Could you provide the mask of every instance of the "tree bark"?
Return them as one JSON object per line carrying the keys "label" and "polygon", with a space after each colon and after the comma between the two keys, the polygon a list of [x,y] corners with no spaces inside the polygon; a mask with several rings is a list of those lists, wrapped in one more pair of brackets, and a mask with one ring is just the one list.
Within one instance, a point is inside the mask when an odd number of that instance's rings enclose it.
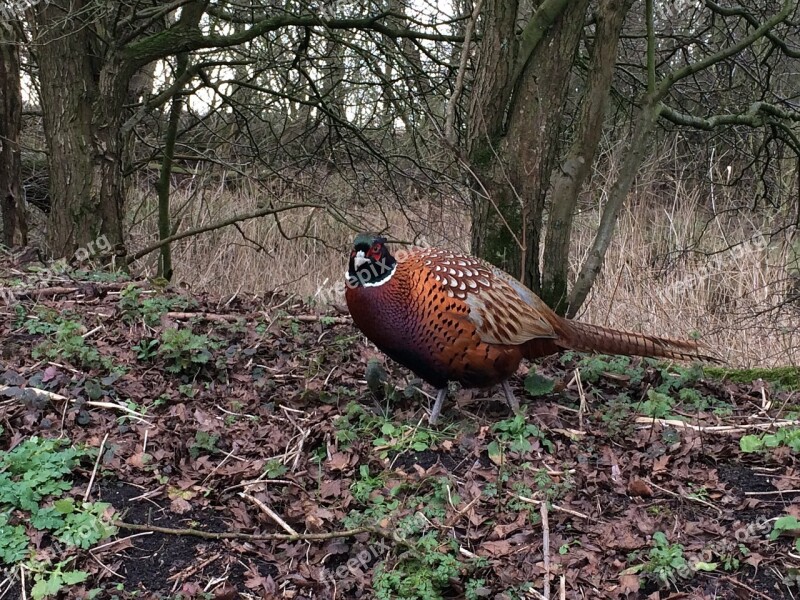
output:
{"label": "tree bark", "polygon": [[127,83],[130,75],[113,56],[104,55],[91,28],[92,8],[85,0],[73,0],[65,11],[55,3],[41,3],[36,9],[35,28],[39,47],[36,56],[40,71],[42,110],[47,144],[52,208],[49,218],[47,239],[50,252],[55,256],[70,256],[77,250],[104,235],[113,246],[123,245],[123,216],[124,200],[122,143],[119,135]]}
{"label": "tree bark", "polygon": [[[157,184],[158,200],[158,215],[159,237],[161,241],[166,240],[172,234],[171,225],[170,196],[171,190],[171,177],[180,120],[183,108],[183,97],[180,92],[173,96],[170,109],[167,129],[165,137],[162,162],[159,179]],[[161,248],[158,266],[158,275],[170,282],[173,274],[171,247],[169,243],[165,243]],[[177,66],[174,78],[179,79],[186,71],[189,58],[187,53],[180,53],[177,58]]]}
{"label": "tree bark", "polygon": [[[500,172],[498,151],[503,132],[503,123],[507,101],[511,94],[512,75],[516,59],[518,42],[514,33],[518,4],[517,0],[486,0],[484,4],[482,36],[479,48],[468,117],[467,150],[470,163],[480,181],[473,194],[471,244],[473,253],[497,263],[498,257],[492,255],[497,249],[498,244],[489,238],[488,230],[502,220],[502,208],[509,204],[506,194],[509,190],[501,184],[494,185],[496,170]],[[509,231],[510,225],[501,223],[507,236],[514,236],[514,230]],[[518,244],[516,238],[512,243]]]}
{"label": "tree bark", "polygon": [[471,131],[468,148],[471,162],[489,197],[477,193],[473,206],[472,251],[510,272],[536,291],[540,285],[539,256],[540,234],[545,198],[558,150],[558,139],[570,72],[584,22],[589,0],[547,0],[540,2],[519,39],[514,33],[518,7],[516,2],[490,0],[486,5],[480,60],[470,110]]}
{"label": "tree bark", "polygon": [[567,308],[568,292],[568,268],[573,219],[580,191],[591,169],[599,143],[617,55],[619,35],[626,15],[634,0],[602,0],[596,13],[595,42],[592,49],[587,71],[588,75],[573,142],[556,176],[547,226],[543,257],[541,298],[559,314],[564,314]]}
{"label": "tree bark", "polygon": [[27,227],[24,202],[21,192],[21,159],[20,144],[22,105],[20,77],[19,37],[13,23],[9,21],[0,21],[0,209],[3,219],[3,235],[2,242],[9,247],[27,245]]}

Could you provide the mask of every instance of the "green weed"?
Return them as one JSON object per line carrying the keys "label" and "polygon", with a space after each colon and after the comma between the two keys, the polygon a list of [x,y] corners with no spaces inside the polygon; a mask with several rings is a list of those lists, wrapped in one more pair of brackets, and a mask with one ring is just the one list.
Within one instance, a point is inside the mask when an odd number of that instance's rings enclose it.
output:
{"label": "green weed", "polygon": [[490,456],[500,456],[503,450],[502,446],[512,452],[523,454],[531,451],[534,447],[530,440],[538,440],[550,452],[554,452],[554,446],[541,429],[526,420],[524,415],[516,415],[509,419],[499,421],[492,426],[492,430],[497,434],[496,439],[491,442],[487,449]]}
{"label": "green weed", "polygon": [[385,417],[373,414],[367,411],[356,402],[350,402],[344,413],[336,421],[336,431],[335,435],[338,442],[346,446],[357,440],[372,439],[372,444],[380,458],[385,459],[391,454],[397,454],[409,451],[421,452],[432,448],[443,441],[454,437],[454,429],[450,426],[437,430],[428,427],[402,423],[395,423]]}
{"label": "green weed", "polygon": [[109,358],[100,354],[97,348],[87,343],[83,336],[86,330],[80,322],[58,315],[52,321],[44,320],[34,320],[28,321],[28,329],[30,333],[44,335],[48,338],[33,347],[32,354],[33,358],[40,360],[67,362],[79,368],[111,370],[113,364]]}
{"label": "green weed", "polygon": [[742,452],[749,453],[758,452],[783,446],[787,446],[794,452],[800,452],[800,428],[794,427],[782,427],[772,432],[760,434],[760,435],[749,434],[744,436],[740,439],[740,448]]}
{"label": "green weed", "polygon": [[196,302],[183,296],[167,296],[159,293],[153,294],[147,294],[135,284],[130,284],[120,294],[119,307],[125,322],[130,323],[141,319],[148,327],[154,327],[159,324],[163,315],[169,312],[181,312],[197,306]]}
{"label": "green weed", "polygon": [[652,575],[656,579],[664,585],[674,584],[680,577],[684,577],[693,572],[684,555],[684,547],[680,544],[671,544],[664,533],[659,531],[654,533],[652,537],[653,545],[648,554],[648,561],[625,570],[623,573],[636,573],[640,572]]}
{"label": "green weed", "polygon": [[80,460],[90,455],[89,451],[69,446],[68,441],[31,437],[0,457],[0,563],[11,565],[27,560],[26,568],[35,574],[32,598],[39,599],[57,594],[64,586],[82,582],[88,577],[85,572],[66,570],[68,560],[56,563],[33,560],[35,549],[24,524],[34,531],[47,532],[65,546],[86,549],[115,534],[117,529],[109,522],[110,505],[103,503],[83,502],[68,495],[73,486],[70,476]]}
{"label": "green weed", "polygon": [[776,520],[773,525],[773,528],[769,536],[769,540],[777,540],[779,536],[784,535],[791,536],[794,540],[795,551],[800,552],[800,522],[797,517],[790,515],[784,515]]}
{"label": "green weed", "polygon": [[165,359],[167,371],[177,374],[195,374],[212,360],[214,351],[218,350],[221,346],[220,342],[213,340],[206,335],[195,334],[189,329],[166,329],[161,333],[157,354]]}
{"label": "green weed", "polygon": [[214,454],[218,452],[217,444],[219,440],[219,436],[203,431],[196,431],[194,442],[188,447],[190,455],[194,460],[202,453]]}

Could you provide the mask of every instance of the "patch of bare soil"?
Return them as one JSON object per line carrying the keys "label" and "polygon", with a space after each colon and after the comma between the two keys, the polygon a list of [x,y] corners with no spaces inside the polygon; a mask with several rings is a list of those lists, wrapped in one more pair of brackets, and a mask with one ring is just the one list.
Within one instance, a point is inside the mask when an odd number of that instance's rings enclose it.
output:
{"label": "patch of bare soil", "polygon": [[[516,393],[528,402],[526,444],[514,445],[517,434],[493,430],[493,424],[510,416],[506,408],[483,393],[456,392],[444,408],[445,422],[438,432],[425,428],[425,397],[388,388],[377,401],[362,379],[368,358],[380,357],[343,317],[319,318],[307,307],[284,296],[227,302],[144,291],[132,302],[119,294],[123,286],[95,285],[78,293],[24,296],[17,306],[0,308],[0,448],[5,452],[31,436],[62,437],[103,450],[89,498],[112,503],[120,528],[117,536],[92,552],[56,545],[52,551],[90,574],[88,582],[62,590],[61,597],[114,599],[169,598],[374,598],[378,587],[385,598],[537,598],[548,576],[553,597],[597,599],[775,599],[797,597],[797,588],[785,587],[797,567],[791,539],[769,540],[774,517],[796,513],[800,475],[794,455],[786,449],[744,455],[738,438],[779,415],[776,408],[797,402],[791,392],[766,389],[772,407],[763,406],[761,388],[696,380],[690,386],[709,401],[702,405],[675,404],[666,420],[641,419],[642,405],[665,375],[656,368],[638,367],[641,378],[603,372],[580,391],[573,377],[578,358],[545,360],[537,369],[557,381],[558,392],[534,399],[526,396],[521,377],[513,381]],[[34,350],[55,336],[28,324],[56,319],[80,321],[83,340],[111,363],[88,364],[76,355],[34,357]],[[187,330],[208,340],[207,354],[187,353],[187,366],[164,351],[164,331]],[[688,567],[671,565],[662,579],[652,569],[658,531]],[[76,475],[76,496],[86,492],[94,465],[85,463]],[[410,374],[388,363],[390,382],[401,388]],[[546,548],[540,510],[541,501],[549,501]],[[30,530],[39,551],[52,542]],[[2,598],[22,598],[19,581]],[[391,412],[386,422],[375,416],[376,405]],[[358,525],[370,531],[335,536]],[[47,397],[24,395],[33,388],[47,392]],[[8,569],[4,575],[14,582],[20,570]],[[416,576],[427,580],[413,587],[410,582]]]}

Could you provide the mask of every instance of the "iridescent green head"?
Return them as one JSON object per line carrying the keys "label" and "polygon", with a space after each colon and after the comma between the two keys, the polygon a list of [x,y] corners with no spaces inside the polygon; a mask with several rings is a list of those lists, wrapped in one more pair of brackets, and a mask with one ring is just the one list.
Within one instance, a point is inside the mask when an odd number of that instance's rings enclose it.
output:
{"label": "iridescent green head", "polygon": [[376,234],[360,233],[355,237],[350,255],[347,277],[347,284],[351,286],[359,286],[372,287],[381,285],[390,279],[396,268],[396,260],[392,256],[386,244],[386,238]]}

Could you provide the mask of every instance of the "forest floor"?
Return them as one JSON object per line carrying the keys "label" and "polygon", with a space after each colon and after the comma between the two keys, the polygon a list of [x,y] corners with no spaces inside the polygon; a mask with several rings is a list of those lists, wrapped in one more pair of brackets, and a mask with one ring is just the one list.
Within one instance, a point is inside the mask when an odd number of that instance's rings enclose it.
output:
{"label": "forest floor", "polygon": [[409,373],[385,361],[389,381],[369,389],[363,378],[369,360],[380,356],[343,316],[321,316],[286,296],[221,301],[86,275],[95,282],[63,284],[64,290],[31,291],[30,282],[7,278],[0,284],[24,290],[0,308],[0,563],[0,599],[37,598],[321,598],[483,599],[542,598],[549,580],[549,598],[667,599],[799,598],[800,429],[795,428],[800,395],[785,381],[724,382],[698,370],[635,360],[566,354],[535,365],[536,376],[517,375],[512,384],[526,407],[526,419],[514,418],[498,395],[457,390],[449,396],[440,427],[427,426],[429,398],[407,385]]}

